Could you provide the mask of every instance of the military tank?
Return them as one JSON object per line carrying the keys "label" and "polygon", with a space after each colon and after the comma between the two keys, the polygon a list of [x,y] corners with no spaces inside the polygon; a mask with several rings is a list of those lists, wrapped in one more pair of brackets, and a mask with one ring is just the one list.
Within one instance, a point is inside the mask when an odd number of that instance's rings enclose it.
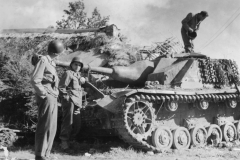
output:
{"label": "military tank", "polygon": [[[209,143],[217,144],[223,141],[230,142],[240,138],[239,120],[240,118],[239,93],[239,78],[238,67],[234,61],[225,59],[212,59],[201,54],[181,54],[161,56],[152,61],[148,60],[138,61],[127,67],[117,66],[111,68],[97,67],[105,64],[105,56],[86,53],[73,53],[72,57],[68,56],[60,58],[59,66],[68,66],[73,56],[78,56],[81,54],[84,59],[92,67],[86,66],[85,68],[88,72],[92,83],[87,82],[87,99],[89,102],[85,108],[81,113],[82,119],[81,123],[85,129],[89,129],[97,134],[110,135],[117,135],[132,146],[138,148],[145,150],[159,151],[168,149],[172,147],[178,149],[187,149],[190,145],[199,146],[203,146]],[[106,27],[97,29],[85,30],[66,30],[47,28],[49,29],[37,29],[5,30],[2,33],[51,33],[72,34],[92,31],[93,32],[104,32],[111,36],[115,35],[113,24],[110,28]],[[98,85],[99,80],[104,87]],[[91,57],[99,56],[97,60]]]}
{"label": "military tank", "polygon": [[208,143],[217,144],[223,141],[230,142],[239,139],[240,133],[240,107],[238,103],[240,99],[238,87],[239,81],[239,75],[236,62],[228,59],[212,59],[204,55],[195,53],[189,54],[184,53],[169,57],[165,56],[159,57],[153,61],[144,60],[138,61],[127,67],[121,66],[116,66],[112,68],[96,67],[85,66],[84,68],[88,73],[93,74],[100,73],[106,75],[104,83],[109,86],[105,89],[99,89],[91,83],[87,83],[89,93],[91,101],[82,112],[82,124],[86,127],[91,128],[97,132],[102,129],[110,134],[116,134],[131,146],[145,150],[158,151],[166,150],[171,148],[180,149],[188,149],[190,145],[197,146],[203,146]]}

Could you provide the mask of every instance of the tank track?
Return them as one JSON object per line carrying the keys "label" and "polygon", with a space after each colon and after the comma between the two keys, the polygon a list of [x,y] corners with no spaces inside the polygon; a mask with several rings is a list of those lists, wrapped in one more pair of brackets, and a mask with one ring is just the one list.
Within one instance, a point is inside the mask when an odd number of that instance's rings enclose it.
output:
{"label": "tank track", "polygon": [[[149,144],[145,141],[143,141],[139,136],[139,138],[133,135],[129,129],[127,125],[123,115],[127,113],[123,111],[125,110],[121,110],[115,117],[113,120],[114,127],[122,140],[135,148],[142,149],[142,150],[146,150],[161,151],[161,150]],[[122,105],[122,108],[126,108],[128,106],[126,106],[127,104],[126,103]]]}
{"label": "tank track", "polygon": [[[150,136],[151,137],[153,132],[159,125],[159,123],[157,123],[156,116],[156,112],[158,113],[162,106],[158,109],[155,109],[150,105],[154,103],[160,104],[173,102],[182,103],[189,103],[198,104],[205,101],[208,102],[218,103],[219,102],[231,102],[231,100],[234,100],[235,102],[240,101],[240,95],[235,93],[231,94],[226,93],[218,94],[210,94],[188,95],[173,95],[156,94],[136,93],[136,94],[126,97],[125,101],[122,105],[121,109],[120,109],[118,114],[116,114],[114,119],[112,119],[114,128],[115,128],[121,139],[127,143],[132,147],[148,151],[160,152],[163,150],[159,148],[154,146],[150,140]],[[149,132],[143,134],[144,136],[139,135],[132,132],[131,128],[129,128],[127,120],[127,109],[135,102],[139,102],[141,101],[150,104],[149,110],[153,113],[153,117],[151,128],[148,128]],[[206,105],[197,105],[201,107],[199,108],[205,109]],[[228,107],[233,108],[237,107],[237,105],[232,106],[227,105]],[[170,109],[176,109],[174,105],[173,104],[173,108],[170,107]],[[181,127],[183,126],[178,126]]]}

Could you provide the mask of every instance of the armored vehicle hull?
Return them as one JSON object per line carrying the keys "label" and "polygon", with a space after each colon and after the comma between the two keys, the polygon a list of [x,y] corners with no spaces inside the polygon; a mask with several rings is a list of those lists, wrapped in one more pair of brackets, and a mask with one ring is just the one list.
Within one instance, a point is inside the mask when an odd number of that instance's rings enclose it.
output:
{"label": "armored vehicle hull", "polygon": [[[222,141],[231,142],[240,138],[240,106],[238,103],[240,99],[238,87],[239,80],[237,66],[234,61],[223,59],[212,59],[204,57],[189,57],[169,58],[163,57],[154,62],[141,62],[145,65],[136,64],[125,68],[127,70],[131,69],[135,75],[131,75],[127,73],[121,68],[114,68],[112,72],[108,70],[104,70],[99,67],[96,69],[92,69],[92,71],[108,74],[116,83],[124,81],[129,86],[125,88],[115,88],[109,89],[111,92],[104,90],[98,89],[90,84],[89,86],[94,90],[93,98],[93,102],[87,106],[83,112],[83,122],[87,127],[111,131],[111,134],[116,134],[131,146],[145,150],[159,151],[172,148],[181,149],[188,149],[190,145],[197,146],[203,146],[209,143],[216,145]],[[124,74],[128,74],[128,78],[124,79]],[[136,74],[140,74],[138,79]],[[137,67],[134,72],[134,66]]]}

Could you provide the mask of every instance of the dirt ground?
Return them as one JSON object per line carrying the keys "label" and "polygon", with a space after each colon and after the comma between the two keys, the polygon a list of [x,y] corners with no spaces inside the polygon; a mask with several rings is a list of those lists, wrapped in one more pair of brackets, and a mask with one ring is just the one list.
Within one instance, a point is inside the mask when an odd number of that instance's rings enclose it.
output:
{"label": "dirt ground", "polygon": [[[182,151],[172,149],[161,153],[145,152],[140,150],[136,150],[132,148],[127,144],[118,139],[104,140],[98,139],[94,139],[96,140],[91,140],[79,142],[72,142],[71,144],[73,152],[71,153],[67,153],[63,152],[59,146],[59,141],[55,141],[52,151],[52,156],[56,157],[60,160],[86,160],[90,159],[99,160],[106,160],[104,159],[113,160],[126,160],[124,159],[133,160],[141,159],[148,160],[240,160],[240,145],[230,146],[226,147],[226,146],[217,147],[213,147],[210,145],[200,148],[193,147],[190,149]],[[25,160],[34,159],[34,145],[20,146],[19,145],[8,148],[9,152],[8,160]],[[0,150],[0,160],[5,158],[3,150]]]}

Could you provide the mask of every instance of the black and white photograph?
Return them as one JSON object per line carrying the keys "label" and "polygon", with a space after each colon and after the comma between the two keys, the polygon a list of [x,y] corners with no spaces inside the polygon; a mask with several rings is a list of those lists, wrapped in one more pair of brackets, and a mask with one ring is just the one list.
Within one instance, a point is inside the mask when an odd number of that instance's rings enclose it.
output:
{"label": "black and white photograph", "polygon": [[240,160],[240,28],[240,0],[99,0],[0,0],[0,160],[142,160]]}

